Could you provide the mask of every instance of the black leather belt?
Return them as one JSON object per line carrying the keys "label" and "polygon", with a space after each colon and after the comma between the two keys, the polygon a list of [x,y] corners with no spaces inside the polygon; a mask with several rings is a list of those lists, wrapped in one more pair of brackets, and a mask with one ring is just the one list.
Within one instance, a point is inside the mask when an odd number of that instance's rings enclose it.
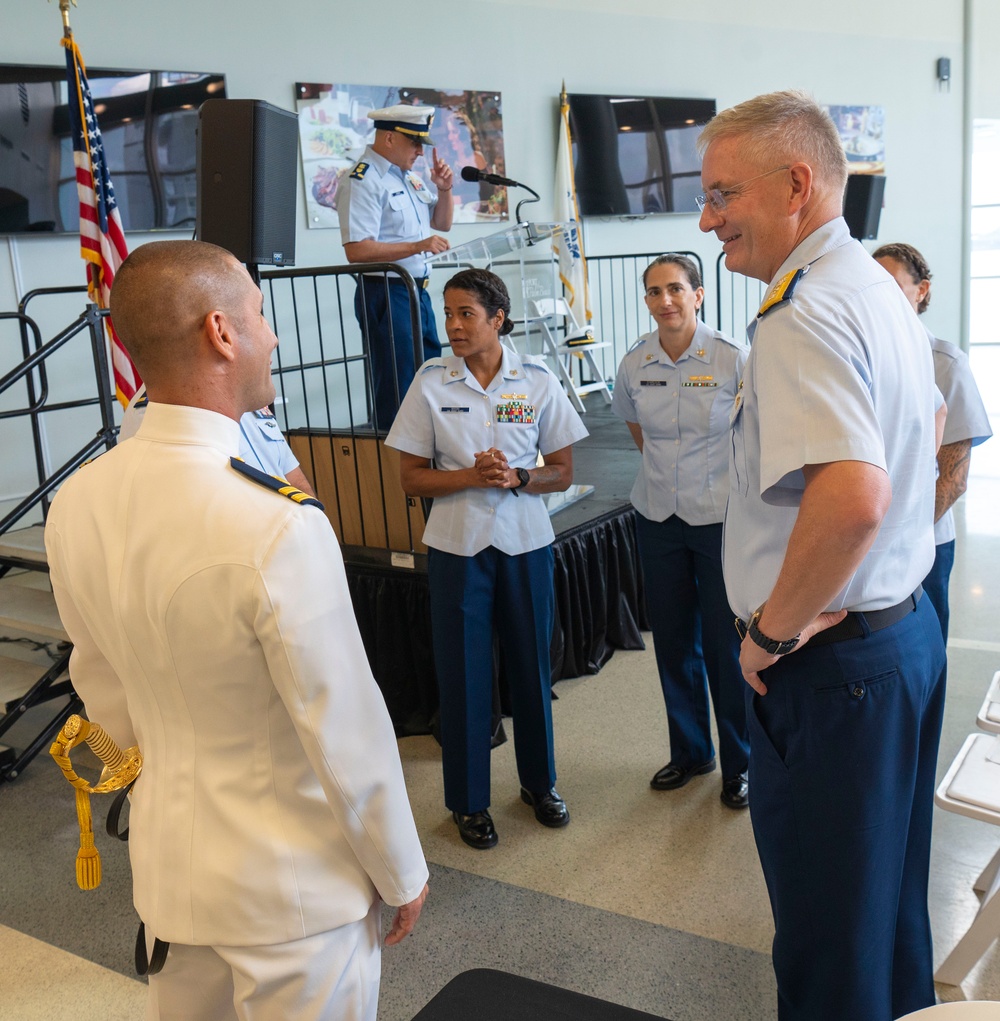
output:
{"label": "black leather belt", "polygon": [[[417,289],[429,289],[429,277],[413,278]],[[388,283],[397,286],[406,286],[405,281],[396,277],[387,277]]]}
{"label": "black leather belt", "polygon": [[[816,647],[861,637],[868,633],[879,631],[896,623],[915,610],[923,592],[921,585],[912,594],[893,606],[879,610],[865,611],[849,611],[844,619],[835,625],[812,636],[805,647]],[[739,619],[738,630],[745,635],[747,623]]]}

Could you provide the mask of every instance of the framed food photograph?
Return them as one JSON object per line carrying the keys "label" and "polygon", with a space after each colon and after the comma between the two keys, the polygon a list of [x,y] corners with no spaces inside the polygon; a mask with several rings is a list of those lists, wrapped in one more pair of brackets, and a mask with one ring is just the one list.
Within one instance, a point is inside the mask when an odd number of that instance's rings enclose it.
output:
{"label": "framed food photograph", "polygon": [[885,174],[885,112],[882,106],[862,106],[828,105],[825,107],[836,127],[849,163],[849,173],[854,174]]}
{"label": "framed food photograph", "polygon": [[500,92],[301,82],[295,86],[308,224],[310,228],[338,228],[337,191],[342,179],[360,159],[366,146],[374,139],[375,130],[367,112],[397,104],[422,105],[436,108],[431,130],[432,141],[413,168],[428,182],[432,146],[451,167],[456,177],[452,195],[455,222],[504,222],[508,217],[507,188],[461,178],[461,169],[468,166],[505,176],[501,97]]}

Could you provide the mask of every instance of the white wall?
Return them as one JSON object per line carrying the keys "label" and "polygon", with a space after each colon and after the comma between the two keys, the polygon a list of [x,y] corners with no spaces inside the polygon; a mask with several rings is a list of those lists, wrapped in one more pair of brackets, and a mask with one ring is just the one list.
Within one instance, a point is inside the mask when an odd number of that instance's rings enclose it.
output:
{"label": "white wall", "polygon": [[[533,218],[545,219],[551,211],[558,92],[563,78],[569,90],[715,97],[721,109],[763,91],[791,87],[809,89],[821,102],[882,104],[886,109],[888,181],[879,240],[909,240],[925,252],[935,271],[935,302],[927,316],[929,329],[955,338],[959,319],[963,0],[895,0],[878,5],[862,0],[803,5],[717,0],[711,4],[673,4],[658,0],[428,0],[383,0],[378,5],[306,0],[282,4],[253,0],[241,4],[184,0],[81,0],[70,16],[86,63],[96,66],[161,67],[225,72],[230,96],[259,98],[292,109],[294,81],[394,82],[502,91],[507,173],[536,187],[543,202],[530,208]],[[11,309],[24,288],[83,282],[83,267],[72,239],[33,238],[0,242],[0,310]],[[699,233],[695,216],[671,216],[624,222],[615,219],[587,221],[585,237],[591,255],[693,248],[714,268],[718,242]],[[59,63],[62,58],[58,7],[38,0],[0,0],[0,62]],[[308,230],[300,197],[297,266],[344,263],[336,230]],[[938,91],[934,64],[940,55],[952,58],[952,91]],[[453,244],[478,234],[474,225],[457,225]],[[0,475],[0,499],[12,491],[14,471]],[[0,444],[12,450],[0,422]]]}

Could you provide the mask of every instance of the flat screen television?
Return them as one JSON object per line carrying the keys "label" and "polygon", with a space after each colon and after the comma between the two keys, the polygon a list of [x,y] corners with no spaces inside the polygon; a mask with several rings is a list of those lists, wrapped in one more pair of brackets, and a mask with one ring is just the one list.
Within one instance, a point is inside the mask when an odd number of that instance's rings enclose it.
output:
{"label": "flat screen television", "polygon": [[[209,98],[225,98],[225,76],[198,72],[88,68],[87,72],[107,160],[125,231],[194,228],[196,216],[196,133],[200,103]],[[78,232],[78,208],[67,103],[66,65],[42,66],[0,64],[0,234]]]}
{"label": "flat screen television", "polygon": [[700,176],[701,162],[695,145],[700,129],[716,114],[716,102],[711,99],[572,94],[568,95],[577,199],[581,216],[640,216],[653,214],[698,212],[695,196],[701,192]]}

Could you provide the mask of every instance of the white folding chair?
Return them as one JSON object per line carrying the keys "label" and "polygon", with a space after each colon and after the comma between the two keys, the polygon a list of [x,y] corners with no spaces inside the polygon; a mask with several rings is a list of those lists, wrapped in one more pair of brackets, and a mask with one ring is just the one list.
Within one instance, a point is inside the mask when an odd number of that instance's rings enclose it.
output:
{"label": "white folding chair", "polygon": [[[594,340],[592,329],[578,324],[571,309],[563,298],[534,300],[530,302],[531,322],[540,326],[546,356],[551,359],[554,368],[576,410],[580,413],[586,412],[581,397],[588,392],[602,392],[605,403],[611,404],[612,396],[603,372],[594,357],[594,351],[611,347],[610,342]],[[580,358],[590,371],[592,382],[578,384],[573,380],[573,358]],[[565,334],[560,333],[560,326],[565,326]]]}
{"label": "white folding chair", "polygon": [[989,689],[977,717],[977,726],[982,730],[1000,734],[1000,671],[997,671],[994,675]]}
{"label": "white folding chair", "polygon": [[939,1004],[910,1013],[898,1019],[898,1021],[1000,1021],[1000,1002],[992,1001],[957,1001]]}
{"label": "white folding chair", "polygon": [[[1000,737],[991,734],[975,733],[969,735],[935,792],[935,803],[943,809],[1000,826]],[[980,906],[969,928],[935,973],[935,981],[958,986],[1000,933],[1000,850],[998,850],[973,885],[974,891],[982,896]]]}

